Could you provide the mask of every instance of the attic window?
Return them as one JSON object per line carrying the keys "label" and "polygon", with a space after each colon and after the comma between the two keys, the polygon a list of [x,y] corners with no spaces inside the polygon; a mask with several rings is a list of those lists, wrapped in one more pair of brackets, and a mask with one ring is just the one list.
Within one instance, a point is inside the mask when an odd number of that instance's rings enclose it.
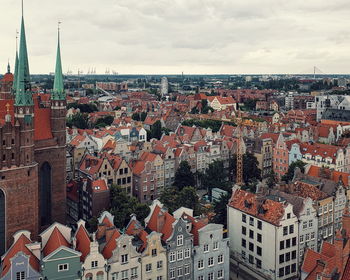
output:
{"label": "attic window", "polygon": [[251,203],[246,200],[244,202],[244,206],[247,208],[251,208],[252,204],[253,203]]}

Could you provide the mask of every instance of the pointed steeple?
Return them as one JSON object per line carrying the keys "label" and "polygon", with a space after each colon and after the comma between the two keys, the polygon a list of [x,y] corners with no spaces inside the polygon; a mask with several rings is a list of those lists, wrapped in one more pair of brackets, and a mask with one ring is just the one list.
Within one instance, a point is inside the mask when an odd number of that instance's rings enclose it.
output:
{"label": "pointed steeple", "polygon": [[65,98],[64,85],[63,81],[62,68],[61,58],[60,47],[60,30],[58,26],[58,37],[57,52],[56,59],[55,76],[54,80],[53,91],[51,97],[52,100],[64,100]]}
{"label": "pointed steeple", "polygon": [[33,101],[30,84],[30,80],[29,67],[27,50],[25,30],[24,20],[23,13],[23,2],[22,5],[22,19],[21,24],[20,45],[19,54],[18,67],[18,71],[16,79],[16,85],[15,106],[22,106],[33,105]]}
{"label": "pointed steeple", "polygon": [[18,69],[19,58],[18,57],[18,49],[17,45],[18,37],[18,31],[16,31],[16,55],[15,60],[14,77],[13,84],[12,89],[13,87],[13,92],[17,91],[16,90],[17,85]]}
{"label": "pointed steeple", "polygon": [[7,70],[7,74],[10,74],[11,73],[10,64],[8,61]]}

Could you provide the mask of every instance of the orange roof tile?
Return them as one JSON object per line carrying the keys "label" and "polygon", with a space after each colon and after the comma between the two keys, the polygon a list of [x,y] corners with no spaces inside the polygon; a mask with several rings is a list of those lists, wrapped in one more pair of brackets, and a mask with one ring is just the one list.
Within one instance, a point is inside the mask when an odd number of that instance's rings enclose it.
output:
{"label": "orange roof tile", "polygon": [[63,235],[58,229],[59,228],[55,227],[50,236],[43,250],[43,255],[46,257],[57,249],[62,246],[68,247],[69,249],[70,245],[68,241],[67,241]]}
{"label": "orange roof tile", "polygon": [[90,252],[90,238],[87,231],[83,225],[80,225],[77,231],[76,232],[76,250],[82,253],[80,258],[83,263],[86,257]]}
{"label": "orange roof tile", "polygon": [[0,275],[2,278],[8,272],[11,266],[11,260],[17,253],[22,252],[29,257],[29,261],[30,265],[34,270],[39,271],[40,269],[40,262],[32,252],[28,249],[26,245],[32,243],[31,240],[26,237],[26,235],[22,234],[21,235],[18,239],[10,248],[5,254],[2,261],[2,271]]}
{"label": "orange roof tile", "polygon": [[108,187],[105,180],[103,179],[98,179],[100,180],[96,180],[92,182],[92,189],[94,193],[98,192],[107,191],[108,189]]}
{"label": "orange roof tile", "polygon": [[116,239],[117,239],[121,236],[120,232],[116,229],[114,229],[112,234],[109,240],[106,240],[107,242],[105,246],[102,251],[103,256],[107,259],[111,258],[113,253],[113,249],[114,251],[117,246],[117,242]]}
{"label": "orange roof tile", "polygon": [[51,129],[51,108],[41,108],[39,107],[38,98],[34,98],[34,129],[35,127],[34,134],[34,139],[37,140],[44,140],[53,138],[52,132]]}

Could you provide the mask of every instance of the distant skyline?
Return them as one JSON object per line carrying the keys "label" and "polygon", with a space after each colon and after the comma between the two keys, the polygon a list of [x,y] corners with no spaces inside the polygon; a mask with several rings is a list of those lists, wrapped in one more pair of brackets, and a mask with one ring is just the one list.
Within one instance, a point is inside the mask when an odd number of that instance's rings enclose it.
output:
{"label": "distant skyline", "polygon": [[[325,1],[321,0],[263,0],[247,0],[243,1],[223,0],[75,0],[50,1],[46,0],[24,0],[24,11],[30,68],[31,74],[45,74],[54,71],[55,55],[57,40],[57,22],[62,20],[61,31],[61,45],[64,74],[69,69],[75,73],[81,68],[86,74],[89,68],[96,68],[97,74],[104,74],[107,68],[120,74],[181,74],[182,70],[186,74],[277,74],[303,74],[312,73],[314,64],[325,73],[350,74],[350,2],[346,0]],[[0,18],[0,73],[5,73],[8,58],[12,69],[14,65],[16,29],[20,28],[21,0],[8,0],[1,3],[2,14]]]}

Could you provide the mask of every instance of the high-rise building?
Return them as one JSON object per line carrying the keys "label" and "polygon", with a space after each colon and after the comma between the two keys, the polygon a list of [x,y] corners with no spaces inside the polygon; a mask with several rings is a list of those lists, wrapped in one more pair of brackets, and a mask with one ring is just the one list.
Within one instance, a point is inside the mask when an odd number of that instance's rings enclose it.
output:
{"label": "high-rise building", "polygon": [[167,77],[162,77],[161,80],[160,88],[160,92],[162,97],[168,95],[168,81]]}
{"label": "high-rise building", "polygon": [[[38,94],[33,92],[31,88],[24,19],[22,14],[19,54],[16,58],[15,74],[13,79],[0,83],[0,182],[0,255],[10,246],[13,234],[20,230],[28,230],[32,232],[35,240],[40,229],[50,224],[54,221],[65,222],[66,176],[66,160],[65,156],[66,144],[66,100],[63,83],[59,36],[58,41],[54,87],[51,94]],[[5,77],[10,78],[9,73]]]}

